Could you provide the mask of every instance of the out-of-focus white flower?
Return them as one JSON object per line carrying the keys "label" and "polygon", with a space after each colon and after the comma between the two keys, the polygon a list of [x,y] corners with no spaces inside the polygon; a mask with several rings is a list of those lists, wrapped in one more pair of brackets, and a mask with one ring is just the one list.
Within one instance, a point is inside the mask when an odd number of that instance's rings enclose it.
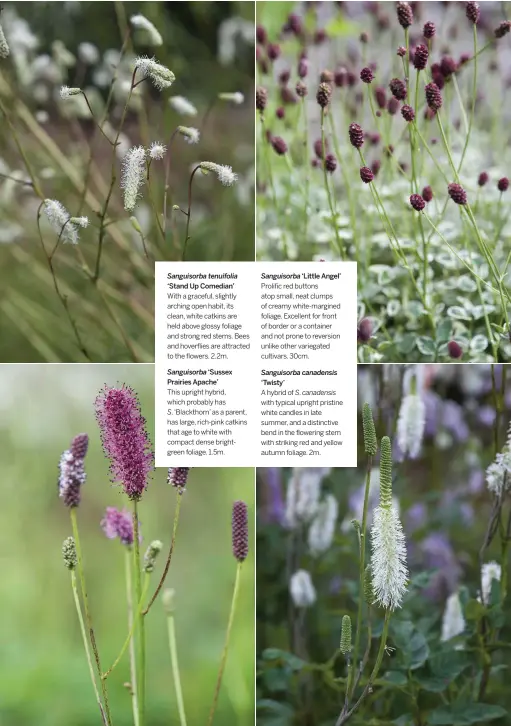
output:
{"label": "out-of-focus white flower", "polygon": [[240,92],[228,93],[230,92],[223,92],[218,94],[219,101],[220,100],[231,102],[235,104],[235,105],[239,105],[243,104],[244,100],[244,95]]}
{"label": "out-of-focus white flower", "polygon": [[397,438],[398,444],[403,454],[413,459],[418,457],[421,451],[425,425],[425,405],[421,397],[422,377],[418,365],[406,371],[403,383],[403,398],[400,409],[397,426]]}
{"label": "out-of-focus white flower", "polygon": [[172,108],[179,114],[183,115],[196,116],[198,112],[194,105],[183,96],[176,95],[169,98],[169,103]]}
{"label": "out-of-focus white flower", "polygon": [[290,583],[290,593],[295,607],[300,608],[305,608],[310,607],[316,602],[316,591],[312,582],[309,572],[305,570],[298,570],[291,576]]}
{"label": "out-of-focus white flower", "polygon": [[316,556],[328,550],[333,542],[338,515],[338,503],[334,495],[328,494],[325,498],[319,505],[315,516],[310,526],[308,534],[308,544],[312,555]]}
{"label": "out-of-focus white flower", "polygon": [[2,25],[0,25],[0,58],[6,58],[10,55],[10,50],[3,30]]}
{"label": "out-of-focus white flower", "polygon": [[488,488],[496,497],[501,497],[503,492],[511,490],[511,424],[508,430],[507,439],[503,451],[496,454],[495,461],[490,464],[486,471],[486,479]]}
{"label": "out-of-focus white flower", "polygon": [[295,468],[287,487],[286,502],[285,523],[287,527],[292,528],[296,527],[300,522],[304,523],[310,521],[316,514],[319,502],[321,486],[321,481],[323,477],[322,470],[317,469]]}
{"label": "out-of-focus white flower", "polygon": [[140,187],[144,182],[144,175],[146,167],[146,151],[142,145],[130,148],[123,160],[121,186],[124,190],[124,206],[125,210],[129,211],[133,210],[136,205],[139,194]]}
{"label": "out-of-focus white flower", "polygon": [[494,580],[501,581],[501,566],[493,560],[491,562],[483,564],[481,572],[482,591],[482,603],[489,606],[491,594],[492,582]]}
{"label": "out-of-focus white flower", "polygon": [[452,594],[448,597],[443,615],[441,639],[443,642],[447,641],[463,632],[465,628],[465,622],[462,608],[458,592]]}
{"label": "out-of-focus white flower", "polygon": [[29,52],[36,50],[39,44],[37,37],[32,32],[27,22],[16,14],[10,6],[3,10],[2,14],[3,26],[9,40],[9,44],[12,55],[21,54],[25,55]]}
{"label": "out-of-focus white flower", "polygon": [[56,200],[44,199],[44,211],[49,222],[56,233],[60,236],[62,241],[74,244],[78,243],[78,228],[71,220],[70,215],[62,204]]}
{"label": "out-of-focus white flower", "polygon": [[201,162],[200,165],[201,170],[205,173],[212,172],[216,174],[219,181],[225,186],[231,186],[236,182],[238,177],[237,174],[232,171],[232,167],[227,165],[222,165],[211,162]]}
{"label": "out-of-focus white flower", "polygon": [[78,57],[84,64],[90,65],[94,65],[99,62],[100,54],[98,48],[94,44],[87,42],[83,42],[78,45],[77,51]]}
{"label": "out-of-focus white flower", "polygon": [[149,157],[154,160],[159,160],[163,159],[167,149],[165,145],[159,142],[152,142],[149,151]]}
{"label": "out-of-focus white flower", "polygon": [[135,60],[135,67],[144,75],[150,78],[153,84],[158,90],[162,90],[171,86],[175,80],[175,76],[173,72],[164,66],[160,64],[151,58],[140,57]]}
{"label": "out-of-focus white flower", "polygon": [[63,42],[59,40],[55,40],[52,44],[52,50],[54,59],[56,63],[60,66],[65,68],[69,68],[73,67],[76,63],[76,58],[65,46]]}
{"label": "out-of-focus white flower", "polygon": [[177,131],[184,137],[186,142],[190,144],[195,144],[199,142],[200,138],[200,133],[198,129],[192,127],[178,126]]}
{"label": "out-of-focus white flower", "polygon": [[66,100],[72,96],[79,95],[82,93],[82,89],[75,87],[70,87],[63,85],[60,90],[60,95],[61,99]]}
{"label": "out-of-focus white flower", "polygon": [[244,45],[253,45],[255,42],[255,31],[254,24],[251,22],[239,17],[231,17],[220,24],[218,31],[218,56],[219,62],[223,65],[227,65],[233,62],[238,54],[238,46],[240,43]]}
{"label": "out-of-focus white flower", "polygon": [[49,120],[49,116],[48,112],[42,109],[39,110],[35,112],[35,117],[38,122],[38,123],[43,124],[47,123]]}
{"label": "out-of-focus white flower", "polygon": [[152,46],[159,46],[163,44],[163,38],[151,21],[141,14],[137,14],[130,17],[130,21],[133,27],[138,30],[144,31],[146,43]]}
{"label": "out-of-focus white flower", "polygon": [[61,69],[57,65],[50,56],[46,54],[42,54],[37,56],[31,63],[28,72],[30,77],[35,80],[42,80],[56,84],[61,83],[63,76]]}

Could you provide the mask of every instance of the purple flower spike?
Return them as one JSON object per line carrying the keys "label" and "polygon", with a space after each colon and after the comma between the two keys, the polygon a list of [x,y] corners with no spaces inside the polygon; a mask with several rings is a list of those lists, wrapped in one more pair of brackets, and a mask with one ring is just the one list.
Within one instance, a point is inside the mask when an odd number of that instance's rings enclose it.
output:
{"label": "purple flower spike", "polygon": [[59,464],[60,475],[58,483],[59,495],[63,500],[65,506],[72,508],[79,505],[81,497],[81,486],[85,483],[86,477],[84,469],[84,459],[87,452],[89,439],[87,434],[79,434],[73,438],[69,449],[62,454]]}
{"label": "purple flower spike", "polygon": [[118,510],[114,507],[107,507],[105,513],[104,517],[101,521],[101,526],[107,538],[112,539],[119,538],[122,544],[130,547],[133,543],[134,539],[132,515],[126,509]]}
{"label": "purple flower spike", "polygon": [[240,562],[244,561],[248,554],[248,516],[247,505],[241,500],[234,501],[232,512],[232,548],[234,557]]}
{"label": "purple flower spike", "polygon": [[177,489],[178,494],[183,494],[186,488],[190,467],[175,467],[173,468],[169,468],[168,471],[167,482]]}
{"label": "purple flower spike", "polygon": [[133,389],[124,385],[120,388],[105,387],[98,396],[95,403],[96,417],[100,428],[103,447],[105,454],[110,460],[110,470],[112,481],[120,483],[128,497],[135,501],[139,500],[147,486],[147,479],[153,468],[154,459],[152,447],[145,428],[145,420],[141,414],[139,401]]}

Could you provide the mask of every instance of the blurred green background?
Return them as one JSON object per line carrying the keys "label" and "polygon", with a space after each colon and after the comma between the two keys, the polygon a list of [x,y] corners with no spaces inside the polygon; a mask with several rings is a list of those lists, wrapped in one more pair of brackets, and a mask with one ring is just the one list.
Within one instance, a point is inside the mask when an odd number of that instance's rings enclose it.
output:
{"label": "blurred green background", "polygon": [[[143,94],[130,105],[123,130],[127,147],[157,141],[167,143],[178,125],[197,127],[202,132],[199,145],[190,145],[177,135],[171,148],[170,201],[187,210],[188,182],[192,167],[203,160],[230,165],[240,178],[232,188],[224,188],[213,174],[195,176],[187,260],[254,260],[254,24],[255,2],[141,2],[5,2],[0,19],[12,53],[0,63],[0,97],[8,109],[21,145],[39,181],[44,196],[61,201],[71,214],[78,214],[82,190],[72,182],[63,165],[69,161],[79,182],[83,181],[95,126],[86,107],[80,113],[73,100],[62,101],[59,96],[61,84],[85,88],[96,117],[101,119],[128,18],[142,12],[156,27],[165,41],[160,47],[149,47],[140,33],[134,35],[134,44],[121,64],[109,118],[112,128],[110,138],[115,138],[130,82],[132,61],[136,55],[154,56],[177,76],[171,88],[158,93],[147,81],[135,89]],[[113,189],[101,269],[102,288],[98,291],[83,272],[84,264],[94,271],[99,233],[98,215],[110,185],[112,152],[109,143],[96,131],[94,139],[93,167],[89,189],[97,203],[86,204],[83,210],[92,224],[81,232],[79,246],[61,245],[54,260],[57,277],[92,362],[153,362],[153,262],[144,258],[140,241],[124,209],[119,181],[121,161],[116,159],[117,180]],[[36,217],[39,200],[31,189],[0,177],[0,362],[88,362],[76,342],[55,289],[37,236]],[[176,211],[167,225],[165,246],[159,237],[146,186],[135,212],[152,254],[157,259],[180,260],[187,216]],[[26,169],[6,120],[0,111],[0,172],[28,179]],[[164,187],[163,162],[151,164],[151,185],[156,209],[161,213]],[[179,95],[191,100],[198,112],[196,116],[181,116],[170,107],[168,97]],[[243,104],[215,100],[220,92],[241,92],[244,96]],[[50,251],[57,237],[42,223],[46,246]],[[82,60],[84,43],[91,44],[95,63]],[[130,340],[135,356],[128,350],[122,335]],[[123,145],[117,155],[126,153]]]}
{"label": "blurred green background", "polygon": [[[62,540],[71,533],[69,515],[57,495],[58,460],[76,433],[87,432],[91,439],[86,461],[88,476],[78,514],[90,603],[100,653],[105,669],[114,661],[127,634],[123,545],[106,539],[99,524],[106,506],[123,507],[127,502],[119,488],[110,484],[93,409],[94,399],[104,384],[129,383],[138,393],[152,440],[154,414],[153,365],[130,365],[24,365],[0,366],[0,465],[4,502],[0,516],[0,723],[4,726],[87,726],[101,723],[92,689],[73,602],[69,576],[61,557]],[[188,724],[207,723],[225,633],[236,566],[231,550],[230,511],[235,498],[248,502],[250,523],[254,517],[254,469],[192,469],[183,503],[175,552],[166,584],[176,589],[177,642]],[[254,560],[251,531],[251,553],[243,566],[239,604],[215,723],[247,726],[254,723]],[[163,609],[158,601],[146,619],[148,645],[147,726],[178,723]],[[166,484],[166,469],[157,469],[139,508],[144,544],[158,537],[168,549],[176,497],[174,490]],[[122,684],[130,679],[127,654],[108,680],[114,725],[127,726],[132,723],[131,700]],[[163,568],[163,556],[152,578],[155,586]]]}

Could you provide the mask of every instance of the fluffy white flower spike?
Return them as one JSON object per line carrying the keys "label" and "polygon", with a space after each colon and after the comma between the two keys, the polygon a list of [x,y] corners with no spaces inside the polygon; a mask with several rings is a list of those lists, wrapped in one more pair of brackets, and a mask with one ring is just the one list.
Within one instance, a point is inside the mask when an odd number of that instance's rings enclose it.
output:
{"label": "fluffy white flower spike", "polygon": [[85,228],[89,225],[89,221],[88,217],[84,216],[80,216],[82,217],[71,217],[70,219],[70,223],[74,224],[80,227]]}
{"label": "fluffy white flower spike", "polygon": [[171,96],[169,100],[170,105],[178,114],[192,116],[196,116],[198,112],[195,106],[183,96],[175,95],[177,96]]}
{"label": "fluffy white flower spike", "polygon": [[1,24],[0,27],[0,58],[5,58],[9,56],[10,50],[6,39]]}
{"label": "fluffy white flower spike", "polygon": [[298,570],[291,576],[290,583],[290,595],[296,608],[306,608],[312,606],[316,600],[316,591],[312,582],[309,572],[305,570]]}
{"label": "fluffy white flower spike", "polygon": [[44,212],[50,224],[54,230],[60,237],[63,242],[67,242],[74,244],[78,244],[78,228],[74,220],[70,215],[62,204],[58,200],[44,199]]}
{"label": "fluffy white flower spike", "polygon": [[380,476],[380,505],[374,511],[371,533],[372,554],[371,561],[371,568],[373,589],[376,602],[386,609],[393,610],[401,606],[402,599],[407,588],[408,572],[406,564],[407,556],[405,538],[399,516],[392,502],[392,462],[391,443],[389,437],[383,437],[381,441]]}
{"label": "fluffy white flower spike", "polygon": [[217,164],[212,162],[201,162],[200,165],[201,170],[205,173],[212,172],[216,174],[219,181],[225,186],[231,186],[237,181],[238,175],[232,171],[232,167],[230,166]]}
{"label": "fluffy white flower spike", "polygon": [[137,14],[130,17],[130,22],[134,28],[145,32],[146,39],[151,46],[159,46],[163,44],[163,38],[151,21],[141,14]]}
{"label": "fluffy white flower spike", "polygon": [[62,100],[68,100],[71,96],[78,95],[82,93],[82,89],[75,87],[70,87],[63,85],[60,90],[60,96]]}
{"label": "fluffy white flower spike", "polygon": [[218,94],[219,101],[220,100],[231,102],[236,105],[241,105],[244,101],[244,95],[240,92],[228,93],[230,92],[222,92]]}
{"label": "fluffy white flower spike", "polygon": [[286,503],[285,522],[287,527],[293,529],[301,523],[307,523],[314,518],[318,509],[323,473],[321,469],[295,468],[288,484],[286,498]]}
{"label": "fluffy white flower spike", "polygon": [[328,494],[318,507],[317,512],[310,526],[308,534],[308,544],[312,555],[316,556],[328,550],[333,542],[338,515],[338,504],[336,499],[333,495]]}
{"label": "fluffy white flower spike", "polygon": [[185,139],[189,144],[195,144],[199,142],[200,137],[200,133],[198,129],[192,127],[178,126],[177,130]]}
{"label": "fluffy white flower spike", "polygon": [[128,150],[123,160],[122,167],[122,175],[121,186],[124,190],[124,206],[125,210],[129,211],[133,210],[136,205],[139,194],[139,190],[144,181],[144,176],[146,168],[146,150],[141,146],[136,146]]}
{"label": "fluffy white flower spike", "polygon": [[163,144],[159,142],[152,142],[152,143],[149,149],[149,155],[150,159],[155,160],[162,160],[168,148]]}
{"label": "fluffy white flower spike", "polygon": [[175,80],[175,76],[173,72],[164,66],[160,64],[152,58],[138,57],[135,62],[135,67],[144,75],[150,79],[155,87],[160,90],[170,87]]}
{"label": "fluffy white flower spike", "polygon": [[465,628],[465,622],[462,608],[458,593],[457,592],[450,595],[447,599],[442,621],[442,628],[441,639],[443,642],[447,641],[463,632]]}
{"label": "fluffy white flower spike", "polygon": [[425,422],[425,405],[420,394],[418,377],[415,367],[406,371],[403,383],[403,391],[404,395],[399,413],[397,428],[397,436],[398,444],[403,454],[408,456],[413,459],[418,457],[420,453],[424,434]]}
{"label": "fluffy white flower spike", "polygon": [[501,576],[501,566],[494,561],[483,564],[481,572],[482,590],[482,600],[484,605],[489,605],[491,596],[492,582],[494,579],[500,582]]}

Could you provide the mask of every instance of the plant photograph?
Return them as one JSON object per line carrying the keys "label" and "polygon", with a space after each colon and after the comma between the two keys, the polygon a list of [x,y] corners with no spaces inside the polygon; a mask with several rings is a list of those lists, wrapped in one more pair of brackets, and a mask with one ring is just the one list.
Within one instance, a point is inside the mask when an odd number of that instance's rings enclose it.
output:
{"label": "plant photograph", "polygon": [[358,264],[358,362],[505,362],[511,358],[509,177],[511,173],[509,126],[510,110],[511,3],[505,2],[298,2],[258,2],[256,11],[257,255],[260,260],[286,261],[355,260]]}
{"label": "plant photograph", "polygon": [[201,1],[192,3],[124,2],[5,2],[1,8],[0,23],[0,362],[152,362],[154,358],[154,261],[254,260],[254,79],[255,3],[240,2],[218,3]]}
{"label": "plant photograph", "polygon": [[154,469],[154,370],[152,365],[2,365],[0,373],[2,424],[0,451],[5,498],[1,516],[0,545],[4,556],[0,589],[2,599],[0,680],[0,721],[3,726],[148,726],[214,724],[251,725],[254,718],[254,538],[255,490],[253,469],[203,468]]}
{"label": "plant photograph", "polygon": [[257,723],[263,726],[340,726],[347,724],[414,726],[462,726],[510,723],[509,669],[511,665],[511,606],[509,596],[509,551],[511,540],[511,391],[507,366],[483,364],[460,366],[442,364],[359,366],[358,463],[357,469],[257,469],[257,575],[256,579]]}

